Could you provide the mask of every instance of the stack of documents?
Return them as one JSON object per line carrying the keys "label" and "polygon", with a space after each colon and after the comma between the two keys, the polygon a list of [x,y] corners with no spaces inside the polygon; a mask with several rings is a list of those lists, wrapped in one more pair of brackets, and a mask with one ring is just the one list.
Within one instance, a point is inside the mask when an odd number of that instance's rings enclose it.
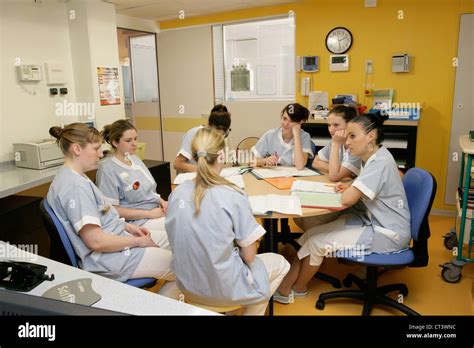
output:
{"label": "stack of documents", "polygon": [[298,180],[293,183],[291,190],[291,197],[299,197],[302,208],[321,208],[337,210],[343,209],[341,202],[341,193],[336,193],[334,190],[334,184],[326,184],[318,182],[313,182]]}
{"label": "stack of documents", "polygon": [[299,197],[295,196],[277,195],[261,195],[259,196],[249,196],[249,200],[252,208],[253,213],[256,215],[265,215],[274,212],[291,215],[302,215],[301,203],[300,202]]}
{"label": "stack of documents", "polygon": [[275,166],[270,168],[255,168],[252,172],[257,178],[262,179],[281,177],[301,177],[321,175],[319,173],[307,168],[300,170],[296,169],[296,167]]}
{"label": "stack of documents", "polygon": [[[242,176],[242,175],[235,174],[241,169],[239,168],[224,168],[221,173],[221,176],[225,177],[227,180],[233,183],[237,186],[242,189],[245,189],[245,185]],[[186,181],[195,179],[196,176],[196,172],[191,172],[187,173],[178,174],[173,182],[174,183],[172,184],[179,185]],[[234,170],[237,169],[237,171]]]}

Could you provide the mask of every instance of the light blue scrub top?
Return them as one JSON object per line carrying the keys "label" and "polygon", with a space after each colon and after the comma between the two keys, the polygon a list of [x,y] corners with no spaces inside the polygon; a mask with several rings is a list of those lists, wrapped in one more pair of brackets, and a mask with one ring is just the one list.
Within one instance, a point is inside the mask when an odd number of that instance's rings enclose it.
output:
{"label": "light blue scrub top", "polygon": [[[346,168],[357,176],[360,172],[361,164],[361,159],[357,157],[351,155],[349,150],[345,149],[345,147],[341,144],[339,151],[339,159],[341,166]],[[317,155],[322,161],[329,162],[332,143],[331,139],[330,142],[320,150],[318,151]]]}
{"label": "light blue scrub top", "polygon": [[183,136],[182,143],[181,147],[177,155],[177,156],[181,155],[188,159],[190,164],[196,165],[197,164],[192,157],[192,141],[195,135],[200,129],[204,128],[205,127],[201,125],[196,127],[195,127],[186,132],[187,133]]}
{"label": "light blue scrub top", "polygon": [[[130,155],[129,157],[132,163],[131,166],[124,164],[114,156],[110,156],[100,163],[97,173],[96,181],[98,187],[109,200],[112,204],[126,208],[148,210],[156,208],[160,206],[160,195],[156,193],[157,184],[147,167],[138,156]],[[141,219],[139,220],[129,220],[127,222],[142,226],[148,219]]]}
{"label": "light blue scrub top", "polygon": [[[294,138],[291,139],[289,143],[287,143],[283,140],[282,133],[282,127],[268,130],[264,135],[263,135],[252,149],[253,154],[259,159],[268,157],[277,154],[279,158],[279,165],[286,166],[294,166]],[[303,130],[300,130],[301,138],[301,143],[303,152],[308,154],[309,158],[313,157],[313,154],[311,144],[311,139],[309,134]]]}
{"label": "light blue scrub top", "polygon": [[362,224],[366,226],[365,230],[358,243],[369,245],[370,252],[383,253],[388,253],[400,251],[408,248],[411,239],[410,218],[410,213],[405,191],[396,163],[392,154],[382,145],[375,154],[371,156],[363,166],[359,175],[354,181],[352,185],[363,193],[361,200],[367,208],[366,214],[357,216],[345,221],[350,225]]}
{"label": "light blue scrub top", "polygon": [[238,304],[245,305],[268,301],[270,297],[269,280],[265,265],[260,259],[256,258],[251,265],[246,265],[241,258],[237,247],[249,246],[261,237],[266,232],[257,222],[253,216],[249,201],[246,195],[227,186],[218,186],[207,189],[201,203],[201,210],[199,215],[195,217],[194,193],[195,181],[186,181],[175,189],[170,196],[165,226],[173,253],[172,264],[172,269],[176,277],[178,286],[186,297],[198,303],[221,306]]}
{"label": "light blue scrub top", "polygon": [[49,189],[47,196],[47,201],[59,219],[66,232],[78,258],[79,267],[84,270],[117,280],[122,282],[128,280],[133,274],[143,257],[146,248],[132,248],[117,252],[94,252],[86,246],[79,234],[80,230],[87,224],[92,224],[101,227],[104,233],[109,233],[114,235],[126,237],[131,236],[125,229],[125,220],[119,217],[117,210],[112,206],[101,192],[87,176],[78,173],[67,167],[62,167],[55,177]]}

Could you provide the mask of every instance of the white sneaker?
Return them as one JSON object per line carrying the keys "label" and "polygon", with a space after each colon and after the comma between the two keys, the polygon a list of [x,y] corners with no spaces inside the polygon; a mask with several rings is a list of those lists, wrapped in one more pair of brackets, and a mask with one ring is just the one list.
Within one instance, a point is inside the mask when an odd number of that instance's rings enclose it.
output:
{"label": "white sneaker", "polygon": [[277,291],[276,291],[273,296],[273,300],[276,302],[283,304],[288,304],[290,303],[291,293],[289,296],[285,296],[281,294]]}

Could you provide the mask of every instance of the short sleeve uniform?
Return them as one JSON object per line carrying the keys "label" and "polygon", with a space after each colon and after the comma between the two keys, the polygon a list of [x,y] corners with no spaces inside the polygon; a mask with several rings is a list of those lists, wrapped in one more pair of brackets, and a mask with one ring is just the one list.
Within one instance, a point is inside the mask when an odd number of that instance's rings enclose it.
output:
{"label": "short sleeve uniform", "polygon": [[[281,128],[272,129],[266,132],[252,149],[253,154],[260,159],[275,155],[279,156],[279,164],[283,166],[294,166],[294,138],[292,138],[288,144],[283,139],[282,132],[282,128]],[[311,144],[311,138],[309,134],[303,130],[300,130],[301,142],[303,152],[308,154],[309,158],[313,157],[313,154]]]}
{"label": "short sleeve uniform", "polygon": [[[339,151],[339,159],[341,166],[346,168],[357,176],[360,172],[361,163],[361,159],[357,157],[351,155],[349,150],[345,149],[345,147],[341,144]],[[329,162],[332,143],[331,139],[330,142],[320,150],[318,151],[317,155],[322,161]]]}
{"label": "short sleeve uniform", "polygon": [[[123,163],[115,157],[111,156],[100,163],[97,173],[97,186],[109,200],[113,205],[117,205],[125,208],[149,210],[160,206],[160,195],[156,193],[157,184],[145,164],[135,155],[129,156],[132,164],[130,166]],[[131,220],[127,222],[139,225],[143,225],[148,219],[142,219],[138,220]]]}
{"label": "short sleeve uniform", "polygon": [[369,158],[363,167],[359,175],[355,180],[352,185],[363,193],[362,200],[367,209],[367,217],[373,229],[373,237],[371,251],[379,253],[387,253],[401,250],[407,247],[411,239],[410,224],[410,214],[407,199],[401,178],[394,159],[390,152],[382,145],[377,152]]}
{"label": "short sleeve uniform", "polygon": [[188,159],[189,163],[195,165],[197,164],[192,157],[192,141],[195,135],[200,129],[204,128],[205,127],[201,125],[193,128],[188,131],[183,137],[181,147],[177,155],[177,156],[181,155]]}
{"label": "short sleeve uniform", "polygon": [[129,279],[137,267],[144,255],[144,248],[132,248],[117,252],[94,252],[86,246],[79,234],[80,230],[87,224],[92,224],[101,227],[104,233],[108,233],[119,236],[131,236],[125,230],[125,221],[121,218],[116,210],[89,178],[74,171],[64,166],[56,175],[48,191],[47,200],[64,227],[78,258],[79,266],[84,270],[102,275],[120,281],[125,281]]}
{"label": "short sleeve uniform", "polygon": [[247,305],[267,301],[270,296],[268,275],[265,266],[257,257],[251,265],[246,265],[239,254],[238,247],[245,247],[251,245],[265,233],[264,229],[256,222],[246,195],[226,186],[219,186],[211,188],[206,191],[201,203],[200,214],[196,217],[193,196],[195,181],[187,181],[176,188],[170,196],[165,226],[173,253],[172,269],[176,277],[178,286],[187,298],[199,303],[225,306],[234,304]]}

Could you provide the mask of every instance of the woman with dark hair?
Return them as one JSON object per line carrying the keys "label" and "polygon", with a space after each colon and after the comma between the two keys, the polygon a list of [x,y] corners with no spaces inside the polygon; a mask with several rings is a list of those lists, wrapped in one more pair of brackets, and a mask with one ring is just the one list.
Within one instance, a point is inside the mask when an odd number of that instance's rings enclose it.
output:
{"label": "woman with dark hair", "polygon": [[[174,161],[173,166],[177,173],[193,172],[197,172],[197,162],[192,158],[191,147],[193,138],[200,129],[205,128],[205,126],[201,125],[191,129],[184,135],[180,149]],[[222,132],[226,139],[231,131],[230,127],[231,123],[231,115],[226,106],[222,104],[217,104],[212,109],[208,121],[208,127]]]}
{"label": "woman with dark hair", "polygon": [[283,281],[274,297],[276,301],[283,303],[290,303],[290,293],[296,298],[303,297],[307,294],[307,284],[318,270],[325,257],[349,256],[361,258],[370,253],[386,253],[397,252],[408,247],[411,238],[410,227],[410,214],[404,189],[395,160],[388,150],[382,145],[383,139],[383,120],[374,115],[356,116],[348,123],[346,145],[353,155],[361,158],[363,165],[360,173],[351,185],[336,183],[336,191],[342,192],[341,202],[345,206],[352,206],[361,200],[368,211],[344,216],[335,221],[328,224],[313,227],[306,231],[298,241],[301,246],[286,277]]}
{"label": "woman with dark hair", "polygon": [[256,166],[275,166],[279,164],[286,166],[294,166],[298,169],[303,169],[306,165],[308,157],[313,157],[310,134],[301,129],[301,125],[306,122],[309,116],[309,110],[303,106],[297,103],[286,105],[281,114],[281,127],[269,130],[262,136],[252,150],[257,159]]}

